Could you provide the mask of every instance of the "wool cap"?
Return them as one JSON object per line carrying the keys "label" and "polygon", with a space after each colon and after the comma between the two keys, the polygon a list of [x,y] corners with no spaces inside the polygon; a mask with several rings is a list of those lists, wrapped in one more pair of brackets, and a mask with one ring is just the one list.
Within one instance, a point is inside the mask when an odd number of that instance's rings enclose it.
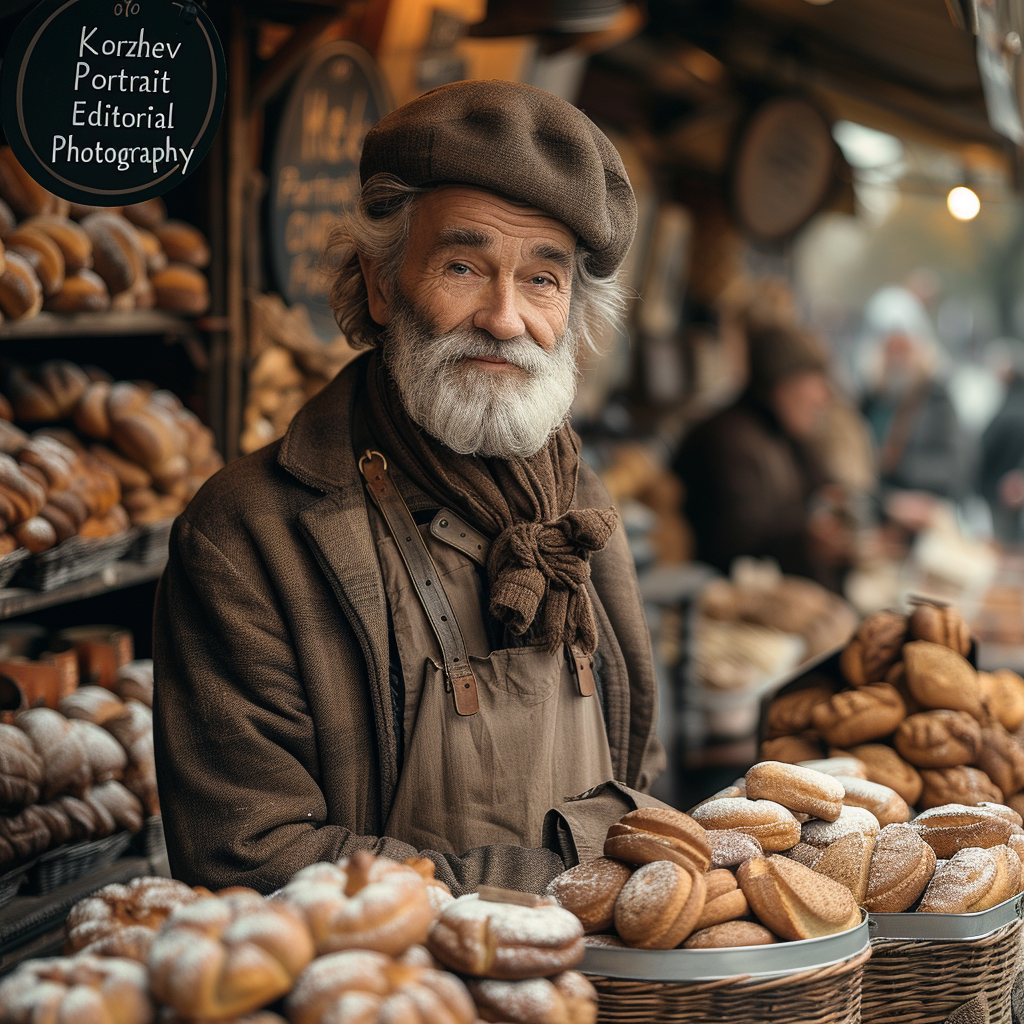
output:
{"label": "wool cap", "polygon": [[612,275],[620,265],[632,241],[638,221],[635,198],[619,153],[599,128],[577,108],[557,96],[528,85],[496,80],[459,82],[433,89],[387,115],[366,135],[359,167],[363,185],[376,173],[389,172],[411,186],[458,184],[475,186],[544,211],[574,230],[590,254],[588,269],[599,278]]}
{"label": "wool cap", "polygon": [[802,372],[813,371],[826,373],[828,369],[828,356],[820,340],[813,333],[796,326],[769,326],[749,331],[747,336],[749,369],[749,389],[761,398],[767,398],[776,384],[788,377]]}

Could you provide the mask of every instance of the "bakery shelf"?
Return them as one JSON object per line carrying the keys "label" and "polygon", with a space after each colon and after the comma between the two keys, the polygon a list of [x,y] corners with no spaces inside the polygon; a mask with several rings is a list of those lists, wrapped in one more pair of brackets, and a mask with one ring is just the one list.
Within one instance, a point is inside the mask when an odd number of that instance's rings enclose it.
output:
{"label": "bakery shelf", "polygon": [[62,337],[157,335],[179,338],[193,336],[197,333],[193,322],[166,311],[151,309],[147,310],[119,311],[62,315],[43,312],[27,320],[0,323],[0,341],[9,340]]}
{"label": "bakery shelf", "polygon": [[0,589],[0,620],[92,597],[157,579],[162,572],[165,558],[153,563],[145,564],[128,561],[114,562],[95,575],[60,586],[48,591],[40,591],[18,588]]}

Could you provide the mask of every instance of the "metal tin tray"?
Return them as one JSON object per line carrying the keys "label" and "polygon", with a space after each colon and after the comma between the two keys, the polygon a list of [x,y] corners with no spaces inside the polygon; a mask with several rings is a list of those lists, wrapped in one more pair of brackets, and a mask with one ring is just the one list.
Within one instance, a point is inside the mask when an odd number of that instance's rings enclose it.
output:
{"label": "metal tin tray", "polygon": [[841,962],[861,953],[869,944],[868,919],[865,913],[859,926],[848,931],[822,938],[785,942],[769,945],[700,950],[647,950],[612,947],[588,947],[581,965],[577,969],[585,973],[612,978],[684,983],[712,981],[745,976],[761,979],[792,974]]}
{"label": "metal tin tray", "polygon": [[983,938],[1000,928],[1024,917],[1024,894],[1020,894],[986,911],[968,914],[942,914],[911,912],[905,913],[873,914],[869,916],[869,930],[871,939],[916,939],[934,942],[964,942]]}

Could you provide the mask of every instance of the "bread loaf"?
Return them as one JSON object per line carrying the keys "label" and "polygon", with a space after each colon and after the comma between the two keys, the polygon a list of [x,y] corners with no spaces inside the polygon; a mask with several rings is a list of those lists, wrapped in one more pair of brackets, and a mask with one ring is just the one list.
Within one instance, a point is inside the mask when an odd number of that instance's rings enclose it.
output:
{"label": "bread loaf", "polygon": [[920,809],[928,809],[951,803],[972,805],[985,801],[994,801],[999,802],[1002,798],[1002,791],[985,773],[978,769],[966,766],[958,766],[949,768],[935,769],[922,769],[920,773],[923,781],[923,787],[919,802]]}
{"label": "bread loaf", "polygon": [[624,886],[615,904],[615,925],[617,933],[632,947],[647,949],[672,949],[679,945],[693,930],[704,908],[706,892],[705,876],[702,872],[667,861],[655,861],[638,868]]}
{"label": "bread loaf", "polygon": [[45,765],[41,797],[45,802],[64,792],[80,796],[92,782],[88,756],[80,737],[70,722],[57,712],[48,708],[33,708],[17,714],[14,724],[29,737]]}
{"label": "bread loaf", "polygon": [[625,815],[620,821],[609,828],[604,847],[605,856],[637,865],[657,860],[670,860],[683,866],[691,866],[702,872],[707,870],[710,864],[710,851],[705,830],[694,818],[667,807],[639,808]]}
{"label": "bread loaf", "polygon": [[736,920],[694,932],[683,944],[683,949],[710,949],[773,944],[779,941],[778,937],[762,925],[750,921]]}
{"label": "bread loaf", "polygon": [[84,269],[66,275],[59,291],[45,299],[44,306],[48,311],[63,314],[71,314],[85,312],[102,312],[110,307],[110,296],[106,285],[102,278],[92,270]]}
{"label": "bread loaf", "polygon": [[68,417],[90,383],[84,371],[76,364],[68,360],[55,359],[46,361],[39,366],[36,373],[39,382],[54,398],[58,407],[59,417]]}
{"label": "bread loaf", "polygon": [[982,716],[981,694],[976,671],[962,656],[948,647],[919,639],[905,645],[903,651],[907,685],[914,698],[925,707],[964,711],[977,719]]}
{"label": "bread loaf", "polygon": [[41,516],[35,516],[11,527],[11,532],[22,547],[35,554],[50,549],[56,545],[58,541],[56,532],[52,524]]}
{"label": "bread loaf", "polygon": [[822,849],[837,841],[847,834],[856,833],[872,836],[877,835],[880,829],[878,821],[871,812],[864,808],[844,805],[839,817],[833,823],[812,819],[801,826],[800,842]]}
{"label": "bread loaf", "polygon": [[836,694],[827,702],[816,706],[812,714],[813,725],[829,744],[844,748],[867,742],[888,735],[904,720],[905,706],[894,686],[884,683],[876,683]]}
{"label": "bread loaf", "polygon": [[813,870],[842,884],[848,888],[859,905],[864,902],[868,886],[869,872],[877,837],[859,832],[851,832],[818,852],[813,864]]}
{"label": "bread loaf", "polygon": [[743,798],[712,800],[694,810],[694,819],[709,830],[724,829],[745,833],[757,839],[765,852],[786,851],[800,840],[800,824],[789,810],[776,802],[765,800],[751,800]]}
{"label": "bread loaf", "polygon": [[949,648],[964,657],[969,653],[971,642],[969,629],[959,610],[952,606],[939,606],[931,604],[921,604],[914,608],[909,620],[909,634],[914,640],[929,641]]}
{"label": "bread loaf", "polygon": [[91,779],[94,785],[122,778],[128,763],[128,758],[124,749],[105,729],[91,722],[79,719],[71,722],[72,727],[79,739],[85,751],[89,766]]}
{"label": "bread loaf", "polygon": [[1022,834],[1021,828],[1012,821],[988,809],[951,804],[923,811],[913,822],[913,826],[941,859],[949,859],[958,851],[972,847],[985,848],[1004,844],[1012,834]]}
{"label": "bread loaf", "polygon": [[49,214],[65,215],[69,208],[67,203],[49,192],[36,182],[20,164],[9,146],[1,146],[0,151],[0,195],[15,213],[23,218]]}
{"label": "bread loaf", "polygon": [[171,263],[165,268],[154,273],[151,279],[155,295],[156,304],[159,308],[192,316],[197,316],[206,312],[210,304],[209,286],[204,275],[193,267],[183,263]]}
{"label": "bread loaf", "polygon": [[569,970],[549,979],[529,979],[521,981],[470,980],[467,984],[482,1021],[522,1021],[527,1023],[563,1021],[567,1024],[595,1024],[597,1017],[597,992],[584,975]]}
{"label": "bread loaf", "polygon": [[1000,723],[994,723],[981,730],[981,744],[975,763],[999,788],[1005,796],[1024,788],[1024,752],[1019,741],[1008,733]]}
{"label": "bread loaf", "polygon": [[547,888],[547,894],[556,900],[558,904],[575,915],[580,921],[586,933],[606,931],[613,925],[615,901],[632,872],[630,867],[619,861],[601,857],[586,863],[582,863],[557,876]]}
{"label": "bread loaf", "polygon": [[829,757],[800,763],[802,767],[809,768],[834,777],[843,776],[863,779],[867,779],[867,771],[865,765],[858,758],[848,755],[844,752],[835,752],[839,748],[835,748]]}
{"label": "bread loaf", "polygon": [[40,230],[47,234],[59,247],[63,257],[66,273],[71,273],[92,267],[92,245],[85,231],[76,223],[68,218],[50,215],[33,217],[23,223],[22,227]]}
{"label": "bread loaf", "polygon": [[167,220],[155,225],[152,229],[170,260],[179,262],[200,268],[206,267],[210,260],[210,251],[208,243],[200,231],[191,225],[181,221]]}
{"label": "bread loaf", "polygon": [[864,744],[853,747],[847,752],[865,765],[867,780],[892,787],[911,807],[916,804],[921,795],[923,783],[920,773],[893,749],[885,744]]}
{"label": "bread loaf", "polygon": [[81,223],[92,244],[94,267],[97,273],[104,279],[112,296],[129,291],[139,279],[146,276],[146,259],[140,242],[132,225],[122,217],[114,213],[104,212],[87,215]]}
{"label": "bread loaf", "polygon": [[139,203],[123,207],[123,215],[132,223],[137,226],[151,231],[167,219],[167,211],[163,200],[159,197],[154,197]]}
{"label": "bread loaf", "polygon": [[857,686],[882,682],[889,670],[899,659],[902,646],[906,637],[908,622],[906,617],[890,611],[880,611],[867,617],[840,656],[840,666],[844,676],[852,685]]}
{"label": "bread loaf", "polygon": [[6,318],[13,320],[28,319],[38,314],[42,308],[43,298],[42,286],[30,263],[23,256],[8,251],[3,266],[3,271],[0,275],[0,310]]}
{"label": "bread loaf", "polygon": [[931,879],[936,866],[936,857],[933,850],[909,824],[895,823],[886,826],[879,834],[875,842],[863,904],[870,911],[876,913],[899,913],[907,911],[918,899]]}
{"label": "bread loaf", "polygon": [[769,707],[766,723],[766,734],[769,739],[785,736],[795,736],[811,728],[811,714],[816,705],[829,699],[835,691],[835,687],[825,680],[815,685],[777,697]]}
{"label": "bread loaf", "polygon": [[29,224],[21,224],[4,241],[8,251],[20,254],[31,264],[42,286],[44,297],[54,295],[62,289],[66,271],[63,252],[54,239],[46,232]]}
{"label": "bread loaf", "polygon": [[976,720],[965,712],[946,710],[933,710],[912,715],[901,723],[894,738],[896,749],[907,761],[919,768],[940,768],[971,764],[978,755],[981,741],[981,730]]}
{"label": "bread loaf", "polygon": [[755,838],[745,833],[731,830],[711,830],[706,833],[711,852],[711,869],[736,866],[753,857],[760,857],[763,852],[760,842]]}
{"label": "bread loaf", "polygon": [[998,894],[1005,885],[1005,881],[998,878],[998,860],[989,849],[962,849],[954,854],[947,863],[938,867],[923,896],[918,910],[922,913],[971,913],[984,908],[982,904],[996,905],[985,898],[995,889]]}
{"label": "bread loaf", "polygon": [[823,747],[816,733],[807,732],[797,736],[784,736],[762,742],[759,749],[759,760],[772,760],[795,764],[823,757]]}
{"label": "bread loaf", "polygon": [[7,814],[16,813],[27,805],[37,803],[44,777],[43,762],[27,734],[12,725],[0,723],[0,813]]}
{"label": "bread loaf", "polygon": [[910,821],[911,811],[907,803],[896,791],[885,785],[849,777],[838,777],[838,781],[843,785],[845,792],[843,803],[848,806],[860,807],[870,811],[882,827],[892,823]]}
{"label": "bread loaf", "polygon": [[753,766],[746,774],[746,793],[750,800],[770,799],[795,812],[803,812],[831,822],[839,816],[844,801],[844,785],[833,777],[811,769],[774,761],[763,761]]}
{"label": "bread loaf", "polygon": [[1014,732],[1024,724],[1024,680],[1017,674],[1005,668],[990,673],[978,672],[978,680],[983,704],[988,712],[994,717],[1010,732]]}

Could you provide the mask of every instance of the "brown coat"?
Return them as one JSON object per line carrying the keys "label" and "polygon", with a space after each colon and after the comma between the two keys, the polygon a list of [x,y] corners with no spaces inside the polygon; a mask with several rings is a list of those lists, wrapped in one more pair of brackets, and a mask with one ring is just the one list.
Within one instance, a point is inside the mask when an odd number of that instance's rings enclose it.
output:
{"label": "brown coat", "polygon": [[[243,884],[270,892],[307,863],[338,858],[362,847],[400,859],[415,853],[410,846],[380,835],[394,796],[398,767],[388,675],[388,635],[386,601],[350,435],[351,408],[365,360],[359,359],[299,412],[284,439],[228,466],[205,486],[174,526],[168,566],[158,590],[155,624],[156,689],[154,715],[158,777],[170,860],[176,877],[214,887]],[[646,792],[664,763],[655,733],[656,693],[649,634],[622,527],[592,560],[592,591],[599,634],[613,633],[623,654],[603,664],[604,708],[615,776],[621,782],[549,812],[543,849],[491,845],[457,857],[425,851],[454,892],[471,891],[482,883],[537,890],[565,863],[598,855],[603,831],[612,820],[647,799],[624,788]],[[576,503],[604,507],[610,499],[593,472],[581,464]]]}

